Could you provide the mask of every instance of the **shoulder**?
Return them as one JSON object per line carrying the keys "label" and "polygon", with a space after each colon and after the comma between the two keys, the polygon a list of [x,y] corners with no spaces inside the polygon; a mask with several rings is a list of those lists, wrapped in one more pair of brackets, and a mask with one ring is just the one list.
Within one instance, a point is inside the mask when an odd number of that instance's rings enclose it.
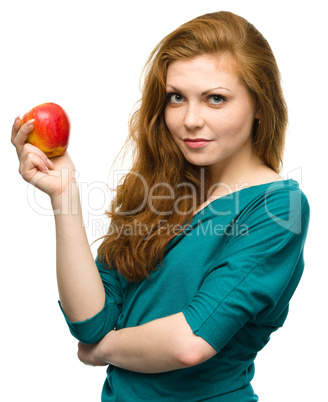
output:
{"label": "shoulder", "polygon": [[[266,185],[262,194],[262,206],[270,216],[270,212],[286,214],[286,213],[294,215],[295,217],[303,215],[305,212],[309,211],[309,203],[307,197],[300,187],[298,181],[291,179],[287,180],[271,182]],[[271,207],[274,211],[270,211]]]}
{"label": "shoulder", "polygon": [[295,212],[299,210],[302,212],[310,208],[307,197],[301,189],[299,183],[293,179],[284,180],[281,176],[270,168],[266,166],[259,170],[256,175],[252,178],[251,182],[255,189],[264,190],[258,192],[259,198],[260,200],[262,196],[263,206],[272,205],[277,204],[282,209],[287,210],[291,210]]}
{"label": "shoulder", "polygon": [[258,187],[254,196],[244,207],[239,213],[238,218],[239,223],[245,223],[250,230],[255,230],[259,233],[269,231],[278,234],[287,236],[291,233],[299,233],[306,230],[309,222],[310,207],[307,197],[301,189],[298,182],[292,179],[264,184]]}

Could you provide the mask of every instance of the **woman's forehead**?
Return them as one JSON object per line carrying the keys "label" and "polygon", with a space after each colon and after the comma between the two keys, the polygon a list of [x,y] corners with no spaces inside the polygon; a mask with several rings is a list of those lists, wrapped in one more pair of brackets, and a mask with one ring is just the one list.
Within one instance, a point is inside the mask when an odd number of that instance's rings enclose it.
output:
{"label": "woman's forehead", "polygon": [[166,80],[166,85],[174,86],[179,83],[183,84],[184,81],[192,80],[195,84],[202,81],[206,85],[210,85],[218,81],[222,81],[233,84],[239,81],[239,74],[235,66],[235,62],[230,55],[215,56],[209,55],[203,55],[190,59],[184,59],[175,61],[170,64],[168,68]]}

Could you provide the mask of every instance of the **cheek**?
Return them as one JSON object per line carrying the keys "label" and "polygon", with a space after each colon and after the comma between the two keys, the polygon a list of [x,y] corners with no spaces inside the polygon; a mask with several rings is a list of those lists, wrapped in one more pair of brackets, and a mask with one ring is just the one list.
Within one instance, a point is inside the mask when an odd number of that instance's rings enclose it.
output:
{"label": "cheek", "polygon": [[216,120],[216,126],[221,136],[227,139],[236,138],[248,138],[252,131],[252,129],[254,118],[250,110],[243,109],[242,107],[239,111],[235,109],[230,113]]}
{"label": "cheek", "polygon": [[172,136],[175,136],[181,126],[181,118],[179,117],[180,113],[177,109],[167,108],[166,108],[164,112],[164,117],[166,125]]}

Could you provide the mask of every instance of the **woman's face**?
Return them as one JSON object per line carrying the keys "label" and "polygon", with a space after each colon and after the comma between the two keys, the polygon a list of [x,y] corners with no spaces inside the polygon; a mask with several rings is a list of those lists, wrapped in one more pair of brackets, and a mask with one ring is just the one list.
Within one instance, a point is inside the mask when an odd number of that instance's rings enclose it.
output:
{"label": "woman's face", "polygon": [[209,55],[204,55],[191,59],[181,60],[172,62],[168,68],[166,86],[167,98],[165,108],[165,118],[166,124],[175,142],[187,160],[191,163],[198,166],[220,166],[232,158],[240,157],[242,153],[249,152],[252,148],[252,140],[251,136],[254,119],[259,117],[255,102],[244,85],[240,82],[239,77],[234,68],[231,56],[225,55],[216,57]]}

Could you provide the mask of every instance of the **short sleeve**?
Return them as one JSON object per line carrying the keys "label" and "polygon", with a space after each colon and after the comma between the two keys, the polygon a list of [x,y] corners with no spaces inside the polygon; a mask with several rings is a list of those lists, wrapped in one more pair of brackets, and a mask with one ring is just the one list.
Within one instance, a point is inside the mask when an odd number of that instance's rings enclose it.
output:
{"label": "short sleeve", "polygon": [[65,314],[59,302],[59,305],[67,323],[71,334],[82,343],[90,344],[98,342],[110,331],[115,328],[119,314],[121,313],[122,301],[122,292],[120,283],[116,269],[107,269],[105,264],[101,263],[96,259],[95,261],[105,288],[106,296],[105,304],[102,310],[92,317],[84,321],[76,322],[71,322]]}
{"label": "short sleeve", "polygon": [[228,343],[231,338],[250,321],[258,325],[274,323],[285,310],[300,280],[304,266],[303,251],[308,229],[310,212],[307,199],[302,190],[295,188],[289,189],[279,188],[272,192],[268,191],[241,211],[237,217],[224,245],[218,252],[213,263],[193,300],[183,311],[186,319],[195,334],[203,338],[219,352]]}

